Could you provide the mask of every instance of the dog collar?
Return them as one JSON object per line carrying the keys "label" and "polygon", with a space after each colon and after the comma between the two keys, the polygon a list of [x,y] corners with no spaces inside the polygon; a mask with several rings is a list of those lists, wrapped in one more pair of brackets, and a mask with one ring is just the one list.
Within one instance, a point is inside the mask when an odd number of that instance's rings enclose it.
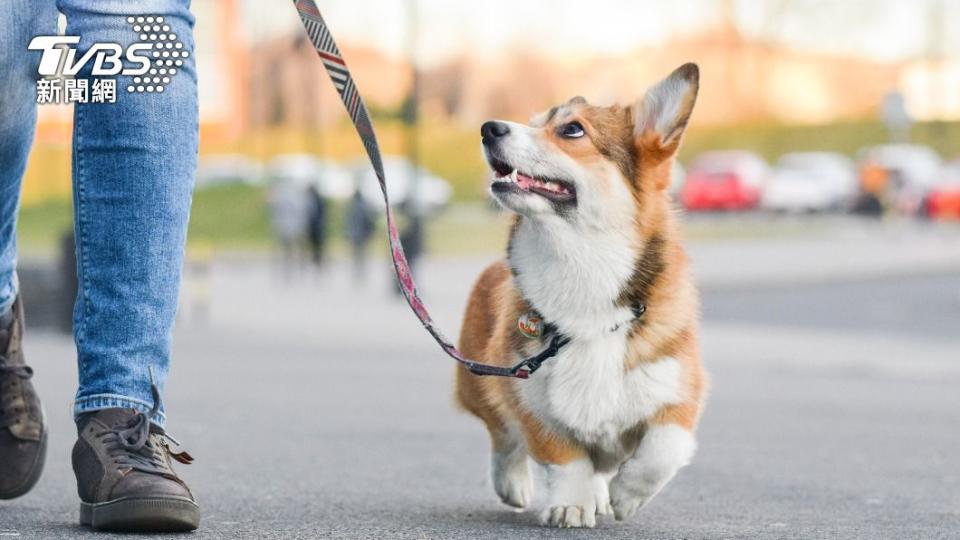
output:
{"label": "dog collar", "polygon": [[[546,335],[557,332],[556,326],[546,322],[543,316],[534,308],[523,313],[518,317],[517,326],[518,332],[523,336],[529,339],[538,339]],[[641,318],[645,313],[647,308],[644,303],[638,302],[631,305],[630,309],[633,316],[630,320],[622,323],[618,323],[611,328],[609,332],[616,332],[625,325],[632,324]]]}
{"label": "dog collar", "polygon": [[[541,367],[543,363],[557,354],[561,348],[571,342],[570,338],[558,332],[556,326],[545,322],[541,314],[532,309],[520,315],[517,324],[518,333],[530,339],[538,339],[547,335],[553,334],[553,338],[545,349],[538,354],[524,360],[512,368],[519,378],[526,378]],[[646,313],[646,305],[639,302],[630,306],[633,317],[629,322],[616,324],[610,331],[615,332],[625,324],[631,324],[641,318]]]}

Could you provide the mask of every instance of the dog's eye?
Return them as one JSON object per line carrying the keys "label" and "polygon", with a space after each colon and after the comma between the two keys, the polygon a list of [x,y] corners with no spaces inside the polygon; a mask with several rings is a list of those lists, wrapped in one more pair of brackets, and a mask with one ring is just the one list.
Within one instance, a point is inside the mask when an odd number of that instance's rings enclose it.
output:
{"label": "dog's eye", "polygon": [[566,124],[560,128],[560,135],[566,138],[578,138],[582,137],[585,133],[582,125],[578,122],[571,122]]}

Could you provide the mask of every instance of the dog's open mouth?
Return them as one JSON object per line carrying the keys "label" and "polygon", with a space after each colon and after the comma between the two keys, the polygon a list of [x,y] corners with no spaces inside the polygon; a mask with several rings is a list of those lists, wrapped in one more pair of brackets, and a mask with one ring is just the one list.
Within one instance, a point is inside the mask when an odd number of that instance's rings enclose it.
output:
{"label": "dog's open mouth", "polygon": [[562,180],[538,178],[520,172],[515,168],[499,160],[491,160],[491,165],[496,176],[490,188],[495,192],[501,193],[508,192],[536,194],[555,202],[565,203],[575,201],[576,193],[574,186],[570,183]]}

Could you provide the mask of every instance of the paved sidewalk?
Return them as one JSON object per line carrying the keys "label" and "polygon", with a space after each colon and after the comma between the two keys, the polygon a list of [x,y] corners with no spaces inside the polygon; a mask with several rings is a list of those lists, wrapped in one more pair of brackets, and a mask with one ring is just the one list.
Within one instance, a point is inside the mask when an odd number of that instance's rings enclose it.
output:
{"label": "paved sidewalk", "polygon": [[[703,348],[714,386],[701,430],[699,456],[647,509],[626,524],[603,519],[596,530],[562,531],[539,528],[534,513],[515,513],[498,504],[487,479],[488,445],[482,425],[452,408],[450,384],[453,365],[434,346],[404,305],[389,293],[386,268],[374,268],[375,283],[356,289],[341,266],[320,277],[304,275],[285,285],[266,264],[234,261],[215,266],[208,283],[193,277],[177,330],[174,371],[166,396],[171,430],[198,459],[194,466],[180,468],[198,493],[205,512],[200,538],[407,538],[411,539],[598,538],[608,539],[835,538],[960,539],[960,472],[955,455],[960,445],[960,342],[949,324],[911,325],[910,319],[960,321],[960,278],[946,274],[933,281],[909,275],[862,284],[809,284],[800,289],[770,285],[749,295],[707,287]],[[16,501],[0,503],[0,538],[79,538],[89,535],[76,525],[77,502],[68,457],[73,435],[69,411],[75,376],[74,353],[69,338],[33,332],[26,344],[52,424],[48,469],[35,491]],[[424,268],[425,297],[446,330],[455,333],[471,279],[480,269],[479,260],[435,261]],[[925,311],[893,311],[882,321],[862,298],[864,285],[882,297],[901,293],[930,308]],[[818,305],[800,324],[769,306],[781,304],[790,293],[808,297]],[[840,312],[858,324],[841,325],[826,315]]]}
{"label": "paved sidewalk", "polygon": [[[960,272],[960,226],[918,222],[877,223],[847,218],[835,218],[841,222],[832,224],[827,230],[796,237],[762,237],[762,229],[770,225],[758,218],[753,225],[758,231],[758,237],[692,242],[689,249],[699,283],[704,287],[755,286],[779,285],[844,280],[853,281],[904,274]],[[812,220],[811,227],[824,226],[822,221]]]}

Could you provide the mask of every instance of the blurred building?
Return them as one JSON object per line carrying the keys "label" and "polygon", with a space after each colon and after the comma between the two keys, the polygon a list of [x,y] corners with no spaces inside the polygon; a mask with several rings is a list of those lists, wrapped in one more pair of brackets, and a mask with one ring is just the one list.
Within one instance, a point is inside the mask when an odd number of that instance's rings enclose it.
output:
{"label": "blurred building", "polygon": [[[633,101],[647,85],[686,61],[698,61],[703,73],[696,123],[727,124],[756,121],[792,123],[820,123],[877,116],[884,96],[894,89],[903,94],[908,113],[916,119],[960,119],[960,58],[942,53],[911,61],[886,62],[792,48],[773,41],[747,37],[729,17],[712,26],[688,35],[677,35],[656,46],[602,55],[541,56],[518,44],[496,59],[467,53],[422,70],[419,101],[422,119],[456,122],[471,128],[490,116],[523,120],[533,113],[580,93],[596,103]],[[233,142],[274,127],[313,130],[344,121],[342,107],[288,3],[271,7],[242,0],[195,0],[192,5],[195,13],[202,142],[207,151],[248,152],[250,147],[232,147]],[[375,115],[398,116],[411,92],[413,73],[402,44],[395,50],[354,45],[346,35],[339,42],[367,102]],[[69,140],[72,112],[69,106],[41,106],[36,145],[24,193],[27,203],[69,193]],[[271,10],[271,18],[250,16],[249,9]],[[258,32],[259,27],[277,24],[282,23],[281,31]]]}
{"label": "blurred building", "polygon": [[925,120],[960,120],[960,59],[922,59],[906,63],[900,73],[899,86],[904,93],[907,109],[915,118]]}
{"label": "blurred building", "polygon": [[[303,31],[291,35],[283,36],[258,43],[251,48],[248,56],[250,100],[245,110],[249,116],[249,123],[253,128],[282,125],[297,127],[313,127],[342,119],[343,107],[309,40]],[[392,57],[370,48],[354,47],[345,44],[341,51],[349,60],[351,72],[361,85],[364,99],[371,109],[398,109],[410,92],[412,72],[408,62],[398,57]]]}
{"label": "blurred building", "polygon": [[[456,119],[471,124],[490,116],[518,118],[579,93],[599,103],[633,100],[651,81],[689,60],[701,65],[703,83],[696,121],[717,124],[770,119],[794,123],[816,123],[875,115],[885,94],[897,88],[904,94],[909,111],[918,118],[960,118],[960,60],[948,59],[882,63],[858,57],[803,51],[746,37],[728,20],[707,31],[675,38],[656,46],[616,55],[557,58],[534,55],[518,47],[515,53],[493,60],[463,56],[422,72],[421,103],[425,116]],[[247,130],[274,125],[309,127],[340,120],[341,107],[307,39],[296,27],[292,33],[261,41],[243,33],[237,0],[194,1],[193,8],[197,18],[197,58],[200,80],[201,119],[206,137],[235,136]],[[411,91],[412,70],[402,51],[390,53],[341,41],[342,49],[370,107],[384,111],[397,111]],[[41,140],[58,139],[71,118],[69,107],[41,107]]]}
{"label": "blurred building", "polygon": [[[745,37],[729,20],[703,32],[677,37],[656,47],[639,49],[618,55],[556,58],[536,55],[518,47],[514,53],[492,60],[466,55],[421,71],[421,110],[426,118],[454,120],[471,125],[490,117],[521,118],[579,93],[598,103],[633,100],[650,82],[687,61],[698,61],[702,70],[702,89],[696,120],[707,125],[770,120],[789,123],[818,123],[875,116],[885,95],[895,88],[905,95],[909,112],[918,119],[960,117],[960,68],[956,62],[879,62],[860,57],[805,51]],[[248,59],[249,127],[284,125],[296,127],[314,127],[342,120],[341,106],[307,40],[296,32],[251,45]],[[367,47],[356,47],[341,39],[342,49],[370,107],[384,114],[395,114],[409,96],[413,69],[399,50],[392,54]],[[932,94],[942,95],[942,99],[931,99]]]}
{"label": "blurred building", "polygon": [[600,103],[633,100],[650,83],[685,62],[694,61],[700,63],[702,84],[696,119],[699,123],[722,124],[748,121],[773,120],[795,123],[816,123],[873,115],[887,91],[898,87],[904,65],[884,64],[858,58],[800,51],[777,45],[746,40],[731,24],[699,34],[677,38],[655,48],[643,49],[619,56],[557,60],[531,57],[522,53],[493,62],[479,62],[461,59],[424,75],[424,108],[437,113],[444,112],[471,123],[487,117],[527,115],[578,93]]}

